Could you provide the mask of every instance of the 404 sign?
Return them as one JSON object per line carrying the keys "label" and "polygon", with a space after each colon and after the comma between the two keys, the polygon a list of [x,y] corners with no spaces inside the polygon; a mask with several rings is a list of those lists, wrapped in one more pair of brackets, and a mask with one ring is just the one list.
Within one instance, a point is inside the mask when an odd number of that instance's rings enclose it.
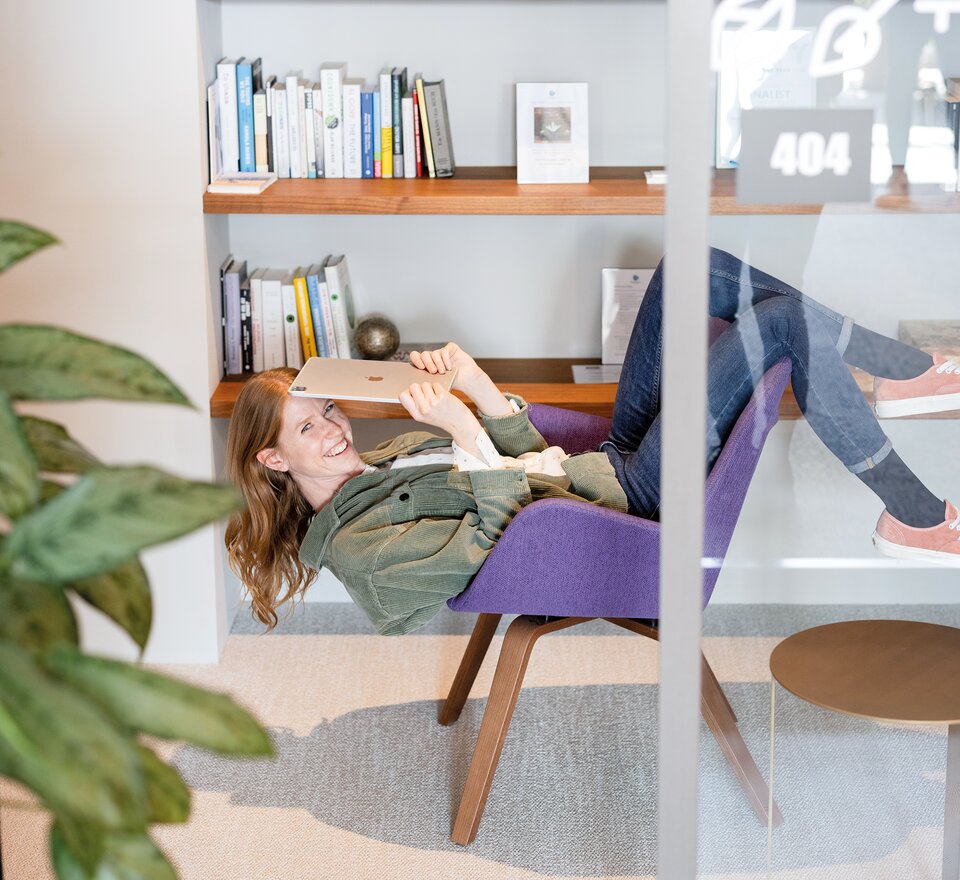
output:
{"label": "404 sign", "polygon": [[778,109],[747,110],[743,112],[741,131],[742,140],[737,180],[737,202],[747,204],[814,204],[830,202],[862,202],[870,200],[870,154],[873,111],[860,109]]}

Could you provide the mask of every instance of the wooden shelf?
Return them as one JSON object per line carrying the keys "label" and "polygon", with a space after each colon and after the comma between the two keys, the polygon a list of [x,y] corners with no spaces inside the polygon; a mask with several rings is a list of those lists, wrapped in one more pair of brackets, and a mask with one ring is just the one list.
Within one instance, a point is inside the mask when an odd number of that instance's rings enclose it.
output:
{"label": "wooden shelf", "polygon": [[[577,384],[572,382],[571,364],[600,363],[598,358],[554,359],[478,359],[477,362],[501,389],[520,395],[526,400],[603,416],[611,417],[617,389],[617,384]],[[409,418],[409,414],[398,404],[343,401],[339,406],[351,418]],[[229,418],[246,377],[227,378],[220,383],[210,401],[211,417]],[[780,403],[779,413],[780,419],[793,420],[803,417],[789,385]],[[868,401],[872,403],[872,376],[856,369],[850,370]],[[956,412],[918,416],[910,418],[957,418]],[[458,393],[474,410],[472,403]]]}
{"label": "wooden shelf", "polygon": [[[204,193],[203,201],[205,214],[373,214],[466,215],[663,215],[665,186],[646,184],[642,167],[592,167],[590,184],[517,185],[515,166],[481,166],[458,168],[453,179],[355,179],[279,180],[259,195]],[[892,196],[878,186],[872,203],[828,204],[828,213],[960,213],[960,193],[945,193],[934,185],[913,185],[910,196]],[[823,205],[743,205],[737,203],[735,170],[715,170],[710,210],[713,215],[814,215],[822,213]]]}

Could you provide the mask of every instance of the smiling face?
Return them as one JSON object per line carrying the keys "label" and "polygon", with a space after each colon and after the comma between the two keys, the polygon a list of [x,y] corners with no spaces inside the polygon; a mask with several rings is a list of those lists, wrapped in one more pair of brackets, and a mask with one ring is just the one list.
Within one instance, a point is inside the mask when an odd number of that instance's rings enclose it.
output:
{"label": "smiling face", "polygon": [[352,430],[349,420],[331,399],[287,396],[283,406],[279,436],[276,446],[264,449],[257,453],[257,458],[266,466],[275,470],[289,472],[316,510],[326,503],[347,479],[363,471],[365,466],[353,444]]}

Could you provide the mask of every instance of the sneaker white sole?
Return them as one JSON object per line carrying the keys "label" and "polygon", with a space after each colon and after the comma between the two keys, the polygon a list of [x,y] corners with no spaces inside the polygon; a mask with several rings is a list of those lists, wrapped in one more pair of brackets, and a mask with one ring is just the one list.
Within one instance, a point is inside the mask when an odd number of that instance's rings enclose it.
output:
{"label": "sneaker white sole", "polygon": [[872,536],[872,542],[879,552],[892,557],[918,561],[923,561],[941,565],[960,567],[960,553],[955,554],[909,547],[891,542],[883,538],[875,531]]}
{"label": "sneaker white sole", "polygon": [[876,401],[875,406],[876,415],[880,418],[893,418],[919,414],[945,412],[955,410],[960,410],[960,393],[931,396],[908,398],[900,400]]}

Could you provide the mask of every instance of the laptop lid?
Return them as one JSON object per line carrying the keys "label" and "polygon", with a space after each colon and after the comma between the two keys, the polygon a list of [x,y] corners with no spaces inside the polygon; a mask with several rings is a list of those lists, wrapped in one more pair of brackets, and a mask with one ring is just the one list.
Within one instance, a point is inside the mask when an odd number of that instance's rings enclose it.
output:
{"label": "laptop lid", "polygon": [[449,391],[456,374],[456,369],[440,375],[421,370],[408,363],[363,359],[310,357],[289,388],[289,393],[294,396],[317,397],[350,400],[399,403],[399,394],[413,384],[427,381],[439,383]]}

